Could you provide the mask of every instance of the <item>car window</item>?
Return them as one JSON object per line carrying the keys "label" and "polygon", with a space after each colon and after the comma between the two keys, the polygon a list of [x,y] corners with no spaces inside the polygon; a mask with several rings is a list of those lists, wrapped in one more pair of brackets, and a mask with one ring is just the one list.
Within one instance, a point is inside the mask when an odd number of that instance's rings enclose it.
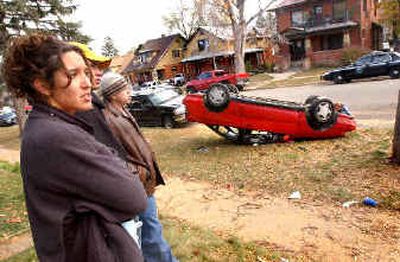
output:
{"label": "car window", "polygon": [[355,65],[364,65],[371,62],[371,55],[366,55],[368,56],[364,56],[359,59],[355,62]]}
{"label": "car window", "polygon": [[149,95],[149,98],[154,105],[158,105],[168,101],[175,98],[179,96],[180,95],[176,92],[172,90],[165,90],[163,91],[154,93]]}
{"label": "car window", "polygon": [[392,52],[393,61],[394,60],[399,60],[400,58],[400,53],[396,52]]}
{"label": "car window", "polygon": [[223,71],[216,71],[215,74],[215,76],[221,76],[225,75],[225,72]]}
{"label": "car window", "polygon": [[201,80],[211,78],[212,76],[211,72],[204,72],[200,74],[197,78],[197,79]]}
{"label": "car window", "polygon": [[391,59],[390,55],[388,54],[379,54],[381,55],[377,55],[373,57],[372,63],[376,64],[379,63],[386,63],[390,61]]}

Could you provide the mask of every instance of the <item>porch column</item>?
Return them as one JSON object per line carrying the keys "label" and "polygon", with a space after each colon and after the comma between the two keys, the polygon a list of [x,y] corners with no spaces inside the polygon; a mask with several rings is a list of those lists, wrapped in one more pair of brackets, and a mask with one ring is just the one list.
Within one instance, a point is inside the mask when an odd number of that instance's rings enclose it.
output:
{"label": "porch column", "polygon": [[308,37],[306,37],[305,42],[305,55],[304,64],[304,68],[307,69],[311,68],[311,60],[312,52],[311,39]]}
{"label": "porch column", "polygon": [[350,47],[351,43],[349,31],[345,31],[343,35],[343,47],[345,48]]}

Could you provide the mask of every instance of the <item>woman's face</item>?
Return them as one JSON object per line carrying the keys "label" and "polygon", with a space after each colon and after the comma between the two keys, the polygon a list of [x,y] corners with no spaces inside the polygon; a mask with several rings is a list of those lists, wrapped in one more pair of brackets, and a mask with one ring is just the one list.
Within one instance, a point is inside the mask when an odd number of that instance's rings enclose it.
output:
{"label": "woman's face", "polygon": [[[65,69],[61,69],[55,72],[54,79],[55,86],[52,90],[51,88],[48,102],[52,106],[70,114],[74,114],[79,111],[86,111],[92,109],[91,92],[91,79],[90,70],[81,55],[73,51],[64,53],[61,57],[61,59],[64,65]],[[69,80],[68,75],[71,81],[69,85],[68,84]]]}
{"label": "woman's face", "polygon": [[131,91],[128,86],[126,86],[118,92],[112,95],[111,97],[111,101],[113,101],[113,102],[121,105],[124,106],[130,102],[131,100]]}

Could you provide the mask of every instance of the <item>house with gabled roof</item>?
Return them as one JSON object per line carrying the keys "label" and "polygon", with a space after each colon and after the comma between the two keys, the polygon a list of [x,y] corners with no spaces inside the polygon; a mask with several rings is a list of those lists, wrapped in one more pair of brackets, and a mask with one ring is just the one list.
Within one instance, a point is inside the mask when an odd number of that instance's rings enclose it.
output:
{"label": "house with gabled roof", "polygon": [[[218,69],[222,69],[229,72],[234,72],[234,45],[231,30],[224,30],[219,28],[205,27],[204,26],[198,28],[188,41],[186,46],[185,57],[182,61],[184,73],[189,80],[197,76],[200,72]],[[246,41],[245,58],[245,62],[248,68],[254,68],[263,67],[265,63],[265,52],[270,53],[271,46],[259,40],[262,39],[252,36],[251,41]]]}
{"label": "house with gabled roof", "polygon": [[344,51],[353,49],[364,50],[378,50],[382,48],[382,34],[383,28],[378,22],[378,4],[379,0],[282,0],[276,2],[276,5],[271,9],[276,12],[278,30],[287,40],[287,44],[281,46],[277,58],[280,67],[285,68],[292,66],[309,67],[315,65],[335,65],[339,64],[343,55]]}
{"label": "house with gabled roof", "polygon": [[178,73],[182,73],[182,66],[181,61],[183,57],[183,51],[185,44],[185,39],[179,34],[173,34],[175,35],[162,36],[159,38],[149,40],[142,44],[136,49],[134,57],[129,64],[123,71],[122,73],[130,78],[132,82],[139,83],[155,80],[162,80],[171,78]]}
{"label": "house with gabled roof", "polygon": [[134,53],[133,52],[129,52],[123,55],[113,57],[111,63],[109,67],[113,72],[122,73],[127,67],[130,63],[134,57]]}

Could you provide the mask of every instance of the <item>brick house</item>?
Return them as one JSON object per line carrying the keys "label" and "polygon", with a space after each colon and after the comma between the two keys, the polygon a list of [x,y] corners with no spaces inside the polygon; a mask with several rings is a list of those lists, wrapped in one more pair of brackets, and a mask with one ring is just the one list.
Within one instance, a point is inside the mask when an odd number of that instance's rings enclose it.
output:
{"label": "brick house", "polygon": [[[200,72],[218,69],[222,69],[230,72],[234,72],[234,49],[232,36],[223,31],[218,31],[215,29],[209,29],[205,27],[200,27],[197,30],[187,42],[185,54],[185,57],[182,61],[184,74],[189,79],[196,77]],[[270,47],[262,37],[253,35],[247,45],[246,43],[245,56],[245,63],[250,68],[255,68],[262,67],[265,63],[265,54],[269,55],[271,54]]]}
{"label": "brick house", "polygon": [[127,67],[122,73],[128,76],[133,83],[140,83],[155,80],[163,80],[171,78],[177,73],[182,73],[182,66],[181,61],[183,57],[183,51],[185,44],[185,39],[179,34],[173,34],[175,35],[163,36],[156,39],[152,39],[147,41],[136,49],[135,55]]}
{"label": "brick house", "polygon": [[281,45],[279,52],[276,57],[278,66],[282,69],[286,69],[292,66],[309,67],[315,65],[338,65],[343,55],[343,51],[350,48],[362,50],[376,50],[381,49],[382,41],[382,26],[378,24],[378,0],[280,0],[273,9],[276,13],[278,30],[287,40],[286,44]]}

